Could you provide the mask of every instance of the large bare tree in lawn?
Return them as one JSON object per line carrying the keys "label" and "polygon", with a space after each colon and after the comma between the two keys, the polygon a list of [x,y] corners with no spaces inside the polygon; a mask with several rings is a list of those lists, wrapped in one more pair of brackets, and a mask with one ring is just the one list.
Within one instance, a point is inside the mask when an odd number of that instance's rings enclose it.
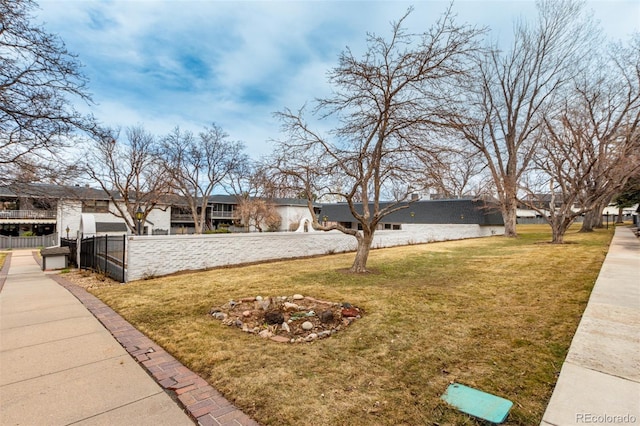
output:
{"label": "large bare tree in lawn", "polygon": [[460,137],[477,149],[484,160],[494,180],[497,198],[500,205],[505,225],[505,236],[516,237],[516,209],[521,178],[526,171],[537,148],[536,134],[543,122],[542,117],[548,111],[557,107],[561,92],[582,62],[583,57],[589,54],[588,47],[597,33],[593,31],[589,19],[583,18],[581,2],[573,1],[544,0],[537,3],[538,15],[534,22],[519,21],[515,25],[512,45],[506,50],[495,46],[480,58],[473,78],[468,80],[464,88],[466,93],[455,107],[447,110],[443,118]]}
{"label": "large bare tree in lawn", "polygon": [[[367,272],[367,261],[376,228],[386,215],[408,206],[406,202],[415,188],[411,184],[418,181],[423,171],[419,154],[425,136],[437,122],[439,109],[449,100],[442,90],[467,73],[468,57],[475,49],[476,29],[456,24],[449,9],[429,30],[421,34],[412,34],[403,28],[403,22],[410,12],[392,26],[391,37],[385,38],[372,34],[368,36],[368,49],[361,58],[348,49],[340,55],[338,66],[329,72],[329,80],[335,89],[332,96],[318,100],[315,114],[321,119],[330,119],[337,126],[326,135],[314,130],[303,118],[303,110],[296,112],[286,110],[278,114],[287,137],[277,144],[273,165],[296,191],[306,195],[315,230],[338,230],[357,239],[357,253],[350,271],[357,273]],[[326,195],[345,201],[361,230],[347,228],[331,221],[321,224],[313,211],[313,202]]]}
{"label": "large bare tree in lawn", "polygon": [[162,155],[165,173],[169,177],[172,190],[178,194],[186,204],[191,212],[195,226],[195,234],[201,234],[205,230],[210,228],[210,223],[206,223],[206,213],[209,197],[216,188],[232,177],[232,173],[240,168],[242,164],[248,161],[243,151],[243,143],[228,141],[228,136],[218,125],[214,124],[197,135],[182,131],[178,128],[162,139]]}
{"label": "large bare tree in lawn", "polygon": [[156,139],[141,126],[135,126],[126,129],[124,138],[120,138],[120,132],[112,132],[111,136],[95,139],[93,148],[87,153],[85,168],[86,172],[109,196],[115,209],[110,212],[123,219],[130,231],[135,234],[139,232],[135,218],[135,213],[140,209],[143,213],[142,226],[148,215],[167,194],[168,188],[158,156]]}
{"label": "large bare tree in lawn", "polygon": [[[534,157],[534,167],[531,173],[542,185],[526,185],[523,189],[529,194],[523,200],[528,206],[537,210],[547,219],[552,228],[552,243],[563,243],[563,237],[571,223],[579,216],[589,212],[600,214],[603,205],[608,204],[612,197],[622,189],[630,177],[640,172],[640,52],[638,40],[633,48],[624,48],[620,45],[608,46],[605,54],[593,62],[594,66],[574,78],[561,108],[550,112],[545,118],[539,133],[540,146]],[[550,199],[543,200],[541,194]]]}

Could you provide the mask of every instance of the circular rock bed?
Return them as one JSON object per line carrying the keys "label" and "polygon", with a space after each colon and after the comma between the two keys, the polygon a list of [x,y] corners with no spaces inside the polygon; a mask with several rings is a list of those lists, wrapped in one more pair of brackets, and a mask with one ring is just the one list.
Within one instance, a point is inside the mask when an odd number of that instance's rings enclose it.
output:
{"label": "circular rock bed", "polygon": [[309,342],[319,339],[328,337],[343,329],[357,319],[361,318],[363,313],[361,309],[348,303],[337,303],[315,299],[311,297],[297,294],[292,296],[270,297],[250,297],[230,301],[222,306],[212,308],[209,313],[214,319],[220,320],[223,324],[240,329],[245,332],[278,342],[287,343]]}

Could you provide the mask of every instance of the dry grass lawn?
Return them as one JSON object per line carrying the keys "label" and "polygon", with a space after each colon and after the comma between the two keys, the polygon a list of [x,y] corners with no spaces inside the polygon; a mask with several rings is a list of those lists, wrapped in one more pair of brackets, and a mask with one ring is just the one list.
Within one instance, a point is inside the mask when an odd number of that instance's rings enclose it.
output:
{"label": "dry grass lawn", "polygon": [[[499,237],[418,245],[373,251],[368,265],[377,272],[361,277],[340,272],[351,264],[353,253],[177,275],[120,285],[94,287],[91,291],[225,395],[231,401],[264,425],[473,425],[481,423],[447,406],[439,397],[453,380],[504,397],[515,403],[506,425],[538,425],[611,239],[612,231],[600,230],[591,234],[579,234],[574,227],[566,237],[566,245],[551,245],[548,226],[522,226],[518,240]],[[331,301],[349,302],[365,309],[366,316],[331,338],[303,344],[278,344],[224,325],[207,314],[210,308],[246,296],[279,296],[297,293]]]}

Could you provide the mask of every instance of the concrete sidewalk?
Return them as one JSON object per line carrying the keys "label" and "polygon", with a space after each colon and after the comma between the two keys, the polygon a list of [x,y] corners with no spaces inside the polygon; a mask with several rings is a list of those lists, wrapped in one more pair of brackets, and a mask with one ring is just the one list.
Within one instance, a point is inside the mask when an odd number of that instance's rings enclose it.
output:
{"label": "concrete sidewalk", "polygon": [[31,250],[12,251],[11,264],[0,298],[0,424],[5,425],[193,425],[194,423],[171,398],[134,360],[91,313],[74,296],[43,273],[33,258]]}
{"label": "concrete sidewalk", "polygon": [[609,250],[570,348],[541,424],[545,426],[596,425],[640,425],[640,241],[628,227],[617,227]]}

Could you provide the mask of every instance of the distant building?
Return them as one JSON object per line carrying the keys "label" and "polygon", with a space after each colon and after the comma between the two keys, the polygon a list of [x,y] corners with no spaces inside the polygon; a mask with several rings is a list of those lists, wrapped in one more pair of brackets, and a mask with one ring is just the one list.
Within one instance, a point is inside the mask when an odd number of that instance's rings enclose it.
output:
{"label": "distant building", "polygon": [[[486,202],[482,200],[462,199],[451,199],[447,200],[419,200],[402,204],[407,207],[384,217],[377,229],[386,230],[400,230],[404,224],[473,224],[483,226],[504,226],[503,218],[496,204]],[[359,224],[350,212],[348,204],[344,203],[322,205],[319,217],[319,222],[338,223],[346,228],[358,229]],[[358,204],[355,209],[362,212],[362,204]],[[390,203],[380,203],[380,208],[384,208]],[[369,207],[373,212],[373,203]]]}
{"label": "distant building", "polygon": [[[32,235],[49,235],[57,232],[62,237],[75,237],[82,229],[92,229],[92,234],[100,235],[129,234],[128,230],[123,219],[115,215],[116,205],[105,191],[85,186],[67,186],[44,184],[27,184],[14,187],[0,187],[0,235],[11,236]],[[168,197],[148,214],[144,224],[143,235],[174,234],[182,234],[193,233],[195,228],[191,212],[178,196]],[[225,195],[214,195],[209,198],[205,213],[205,229],[217,229],[223,227],[232,231],[243,232],[247,229],[240,225],[237,210],[238,200],[235,196]],[[280,231],[295,230],[300,223],[311,218],[306,200],[279,198],[271,200],[281,218]],[[112,197],[117,201],[119,196]]]}

